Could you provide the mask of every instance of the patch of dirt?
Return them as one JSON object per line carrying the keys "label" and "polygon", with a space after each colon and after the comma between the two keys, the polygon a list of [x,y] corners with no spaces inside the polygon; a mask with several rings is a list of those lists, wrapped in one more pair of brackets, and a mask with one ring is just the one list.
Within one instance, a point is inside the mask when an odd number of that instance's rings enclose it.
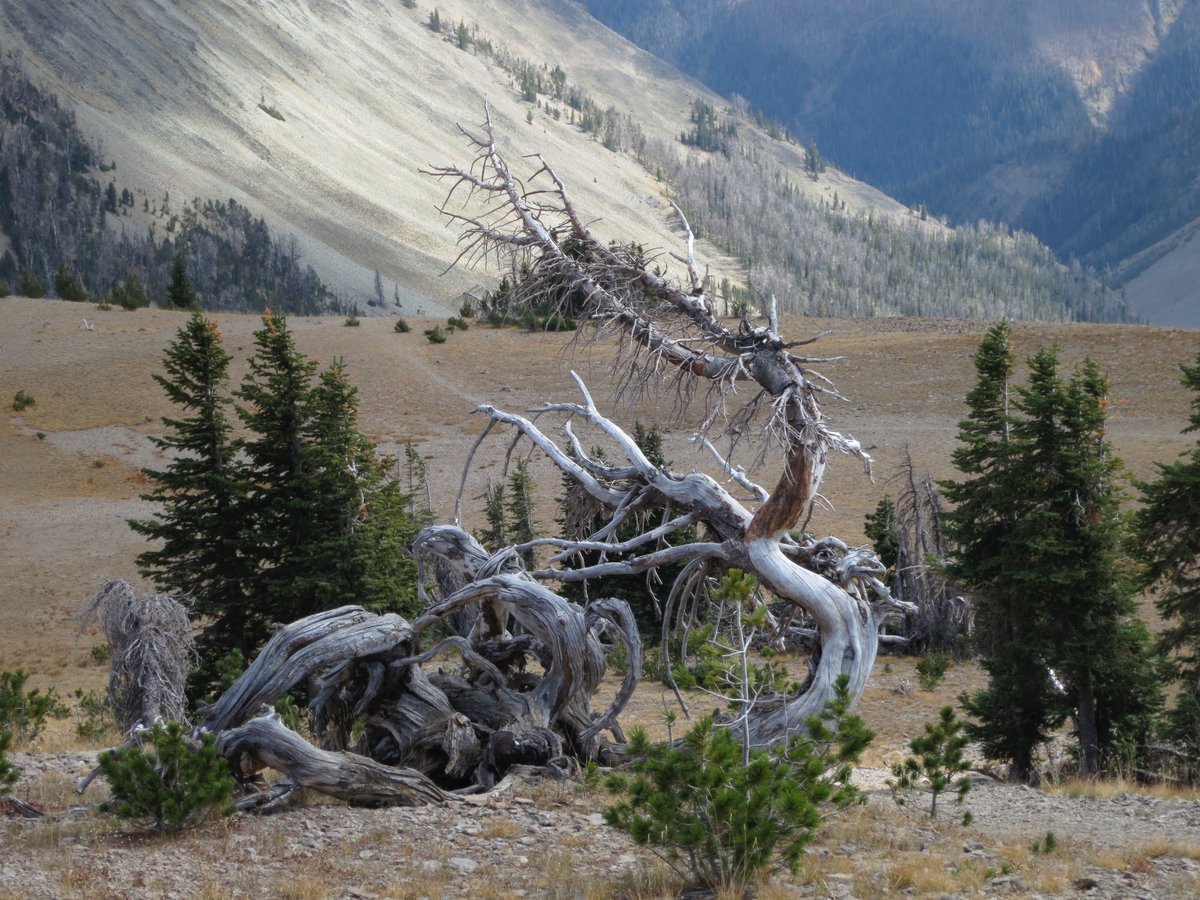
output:
{"label": "patch of dirt", "polygon": [[[442,807],[362,809],[303,795],[297,804],[271,816],[239,815],[172,839],[96,816],[94,806],[106,793],[101,779],[78,801],[68,788],[94,764],[95,753],[64,753],[34,756],[16,753],[12,760],[26,771],[14,794],[46,810],[46,820],[10,819],[3,827],[9,852],[0,856],[0,896],[36,898],[134,896],[191,897],[608,897],[637,884],[671,883],[654,855],[603,823],[606,795],[569,782],[519,782],[489,797]],[[965,806],[975,816],[971,826],[955,825],[963,810],[948,803],[935,823],[918,811],[900,812],[881,785],[885,770],[859,771],[869,790],[867,807],[836,816],[812,846],[799,875],[779,874],[764,896],[873,897],[929,893],[1058,897],[1153,898],[1192,897],[1200,872],[1200,801],[1124,795],[1101,801],[1054,796],[976,776]],[[956,888],[950,891],[917,890],[935,884]]]}

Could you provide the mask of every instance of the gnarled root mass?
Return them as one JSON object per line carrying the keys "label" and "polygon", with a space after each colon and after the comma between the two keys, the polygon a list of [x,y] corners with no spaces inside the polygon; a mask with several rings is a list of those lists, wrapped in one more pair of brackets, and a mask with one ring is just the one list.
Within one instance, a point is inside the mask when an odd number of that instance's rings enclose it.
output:
{"label": "gnarled root mass", "polygon": [[[378,615],[353,606],[316,614],[281,628],[233,686],[206,711],[200,728],[218,734],[217,747],[247,783],[266,766],[286,774],[287,780],[260,799],[271,803],[294,787],[309,787],[358,804],[414,804],[444,801],[452,794],[488,789],[514,765],[574,771],[581,761],[609,759],[611,744],[602,733],[621,738],[616,718],[635,688],[640,673],[641,643],[626,603],[610,599],[582,610],[528,577],[506,556],[494,560],[469,535],[456,528],[429,528],[420,537],[417,545],[469,572],[491,572],[432,605],[412,624],[393,614]],[[601,622],[620,636],[633,663],[610,710],[593,712],[589,699],[606,671],[605,657],[596,633]],[[316,748],[282,724],[269,708],[297,687],[308,690],[312,727],[323,746]],[[451,633],[447,625],[463,609],[479,610],[470,635]]]}

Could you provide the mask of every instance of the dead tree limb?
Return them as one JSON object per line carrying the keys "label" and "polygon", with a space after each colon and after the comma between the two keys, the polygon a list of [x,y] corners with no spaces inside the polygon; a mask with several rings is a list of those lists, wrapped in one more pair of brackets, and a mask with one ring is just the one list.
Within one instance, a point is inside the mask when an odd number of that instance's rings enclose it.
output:
{"label": "dead tree limb", "polygon": [[78,617],[80,630],[97,620],[111,650],[108,695],[119,730],[127,737],[137,725],[151,725],[155,720],[186,721],[185,683],[196,657],[186,605],[176,598],[152,592],[139,597],[127,581],[117,580],[108,582],[83,605]]}
{"label": "dead tree limb", "polygon": [[[587,316],[594,339],[615,338],[612,368],[621,391],[641,391],[663,376],[674,379],[678,396],[686,400],[704,387],[708,411],[697,430],[700,435],[723,433],[732,452],[747,435],[758,433],[757,461],[777,460],[782,472],[770,495],[755,491],[758,507],[751,512],[711,477],[700,473],[681,475],[651,465],[629,434],[602,414],[577,376],[583,403],[549,403],[525,415],[484,405],[485,434],[501,423],[515,428],[610,515],[609,525],[583,542],[557,541],[556,565],[533,573],[539,580],[585,579],[602,574],[631,574],[658,563],[704,559],[749,570],[776,596],[793,604],[818,631],[821,644],[806,687],[797,695],[758,705],[749,716],[748,739],[757,745],[782,740],[832,698],[839,675],[849,676],[851,696],[859,696],[874,662],[882,619],[901,610],[878,577],[882,569],[867,551],[842,552],[832,571],[821,572],[815,549],[802,546],[788,532],[811,513],[830,452],[857,456],[869,471],[870,459],[857,441],[830,428],[818,400],[840,397],[828,381],[808,368],[815,361],[792,352],[807,341],[786,341],[775,319],[757,327],[744,319],[733,329],[719,319],[698,275],[692,234],[684,221],[688,283],[683,286],[651,270],[641,248],[601,242],[585,224],[557,173],[539,156],[529,178],[517,178],[499,151],[487,108],[481,134],[466,134],[477,154],[470,167],[442,166],[427,173],[451,183],[443,213],[462,227],[460,259],[469,263],[516,254],[529,274],[516,289],[527,300],[554,301],[562,313]],[[691,522],[701,522],[713,540],[676,545],[641,558],[625,555],[614,546],[617,523],[627,521],[633,509],[672,508]],[[623,464],[616,468],[589,459],[571,426],[587,423],[617,448]],[[566,561],[604,541],[609,558],[599,564],[572,569]],[[536,422],[553,414],[565,420],[562,443],[549,437]],[[754,489],[741,470],[722,459],[724,469],[744,488]],[[732,406],[733,388],[748,384],[747,401]],[[462,211],[449,205],[462,197]],[[477,200],[483,211],[467,212]]]}

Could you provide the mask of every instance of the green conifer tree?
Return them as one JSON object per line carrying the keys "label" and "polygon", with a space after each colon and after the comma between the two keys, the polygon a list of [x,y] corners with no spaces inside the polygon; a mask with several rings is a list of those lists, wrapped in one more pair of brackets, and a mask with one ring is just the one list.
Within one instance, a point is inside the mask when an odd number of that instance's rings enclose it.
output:
{"label": "green conifer tree", "polygon": [[1087,360],[1067,382],[1057,374],[1057,351],[1051,347],[1031,357],[1029,386],[1020,390],[1017,408],[1024,414],[1013,425],[1014,442],[1020,448],[1016,482],[1026,486],[1023,511],[1012,537],[1027,562],[1010,577],[1033,605],[1047,665],[1055,670],[1065,690],[1056,697],[1062,714],[1074,717],[1082,770],[1091,776],[1099,772],[1106,754],[1144,744],[1160,702],[1157,672],[1147,633],[1138,620],[1121,548],[1123,531],[1117,479],[1122,468],[1105,436],[1108,380],[1095,361]]}
{"label": "green conifer tree", "polygon": [[304,447],[306,478],[312,492],[308,546],[300,548],[290,592],[297,606],[291,612],[292,618],[348,603],[359,603],[379,609],[414,613],[410,602],[415,593],[415,567],[405,548],[415,536],[415,527],[406,511],[409,499],[395,480],[388,478],[374,445],[358,427],[359,398],[340,360],[321,373],[312,394]]}
{"label": "green conifer tree", "polygon": [[247,653],[262,630],[253,626],[248,587],[257,563],[245,552],[246,526],[244,506],[249,480],[238,460],[241,441],[234,437],[225,412],[229,357],[216,323],[195,312],[165,352],[164,373],[153,376],[182,415],[162,419],[171,433],[151,440],[172,459],[164,470],[143,470],[155,487],[141,498],[157,504],[159,510],[154,519],[130,521],[131,529],[156,543],[156,547],[137,557],[139,572],[165,591],[187,594],[194,600],[193,613],[207,623],[200,641],[202,650],[225,652],[235,648]]}
{"label": "green conifer tree", "polygon": [[199,306],[198,299],[187,273],[186,263],[181,251],[177,251],[175,255],[166,297],[168,308],[181,309],[193,309]]}
{"label": "green conifer tree", "polygon": [[1033,771],[1033,751],[1062,719],[1057,715],[1032,607],[1009,575],[1024,564],[1021,548],[1010,540],[1021,513],[1015,490],[1010,406],[1011,380],[1015,367],[1010,327],[1002,321],[987,331],[975,356],[977,383],[967,396],[968,417],[959,424],[959,446],[951,455],[956,469],[966,477],[962,482],[944,482],[939,485],[952,508],[944,518],[945,530],[957,548],[948,570],[951,577],[970,589],[976,612],[976,644],[989,677],[989,686],[962,701],[976,720],[969,730],[990,758],[1008,760],[1013,780],[1029,780]]}
{"label": "green conifer tree", "polygon": [[1068,715],[1075,719],[1084,771],[1097,772],[1107,751],[1140,743],[1146,735],[1160,696],[1156,671],[1144,628],[1138,623],[1120,552],[1121,525],[1116,477],[1120,467],[1104,437],[1106,380],[1095,363],[1088,362],[1067,382],[1058,375],[1056,350],[1043,350],[1030,359],[1029,385],[1018,390],[1009,410],[1009,382],[1014,364],[1006,326],[995,326],[985,338],[975,359],[980,381],[968,397],[971,415],[960,427],[960,442],[953,462],[969,480],[942,485],[954,507],[945,524],[958,549],[949,573],[971,589],[977,608],[977,640],[989,678],[988,688],[962,700],[977,721],[970,730],[991,757],[1011,760],[1014,779],[1031,777],[1033,749]]}
{"label": "green conifer tree", "polygon": [[[1131,541],[1131,553],[1145,562],[1137,583],[1144,589],[1157,591],[1156,605],[1166,625],[1159,637],[1159,646],[1169,657],[1172,673],[1179,690],[1168,718],[1168,736],[1179,743],[1186,753],[1192,778],[1200,772],[1200,442],[1172,464],[1157,464],[1157,480],[1135,482],[1145,504],[1135,513]],[[1200,353],[1193,365],[1181,365],[1182,383],[1194,392],[1186,433],[1200,432]]]}
{"label": "green conifer tree", "polygon": [[[290,621],[312,610],[312,596],[297,596],[293,591],[304,578],[309,563],[303,558],[310,548],[322,539],[318,517],[313,516],[315,505],[331,503],[332,498],[321,498],[316,492],[317,483],[306,460],[316,365],[297,350],[285,317],[268,310],[263,315],[261,328],[255,332],[255,351],[249,362],[249,370],[237,393],[239,416],[249,433],[244,446],[253,486],[249,492],[247,524],[252,532],[247,539],[247,554],[259,562],[260,575],[256,590],[264,623]],[[262,629],[256,638],[265,638],[268,632]]]}
{"label": "green conifer tree", "polygon": [[[523,544],[532,541],[536,536],[536,524],[534,516],[533,482],[526,459],[522,458],[517,460],[509,479],[507,503],[507,528],[509,541],[514,544]],[[521,553],[524,564],[531,569],[535,566],[535,556],[532,548],[527,548]]]}

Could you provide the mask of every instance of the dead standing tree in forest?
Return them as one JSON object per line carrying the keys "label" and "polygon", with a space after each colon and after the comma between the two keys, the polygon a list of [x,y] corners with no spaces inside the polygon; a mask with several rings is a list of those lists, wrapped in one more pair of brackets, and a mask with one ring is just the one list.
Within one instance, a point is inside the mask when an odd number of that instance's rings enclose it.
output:
{"label": "dead standing tree in forest", "polygon": [[[753,513],[713,478],[700,473],[681,475],[652,464],[628,433],[600,412],[578,376],[582,402],[548,404],[525,415],[483,406],[488,423],[467,458],[494,427],[506,424],[548,457],[608,519],[602,529],[582,540],[542,539],[559,549],[548,568],[527,573],[515,547],[491,554],[457,525],[424,529],[413,546],[436,559],[462,586],[428,605],[415,623],[350,607],[310,617],[280,629],[241,678],[208,710],[203,726],[218,733],[218,751],[238,761],[245,775],[269,765],[290,775],[280,790],[303,784],[359,802],[427,802],[447,797],[442,789],[485,789],[514,764],[554,765],[565,759],[606,758],[605,729],[621,740],[616,718],[641,677],[641,645],[629,607],[622,600],[596,599],[581,610],[542,584],[637,573],[681,562],[665,611],[682,610],[711,571],[740,567],[801,614],[819,637],[807,682],[795,695],[756,699],[738,730],[754,746],[782,741],[834,697],[838,677],[847,676],[852,698],[861,694],[876,656],[879,625],[899,608],[878,578],[884,568],[868,550],[850,550],[838,540],[799,541],[788,533],[811,512],[830,451],[870,459],[855,441],[828,428],[817,401],[822,392],[836,396],[793,350],[805,343],[783,341],[773,316],[768,327],[725,328],[704,291],[688,233],[686,288],[653,273],[639,249],[601,243],[580,220],[559,177],[542,161],[527,185],[518,182],[497,150],[489,116],[482,136],[470,138],[479,155],[470,170],[450,166],[428,173],[453,181],[447,203],[463,188],[486,207],[478,216],[446,213],[464,225],[461,262],[522,253],[529,273],[516,288],[528,298],[551,299],[587,317],[597,338],[613,335],[618,349],[613,365],[629,391],[672,373],[683,399],[706,385],[710,411],[699,432],[735,436],[761,429],[760,458],[778,448],[784,471],[770,494],[723,460],[725,472],[759,504]],[[260,708],[307,682],[316,733],[324,735],[324,751],[307,745]],[[606,667],[600,632],[616,633],[630,654],[626,677],[609,711],[597,715],[588,701]],[[618,466],[588,455],[571,423],[590,425],[624,457]],[[661,511],[661,523],[619,542],[617,528],[648,511]],[[564,445],[555,442],[537,424],[545,416],[563,416]],[[421,666],[448,653],[457,656],[455,671],[428,673]],[[372,759],[342,753],[357,718],[366,723],[355,749]],[[743,384],[754,388],[749,401],[732,409],[725,402]],[[595,550],[604,554],[599,564],[571,567],[570,561]],[[436,625],[449,634],[427,650],[420,642]],[[703,540],[679,541],[691,528],[702,528]]]}

